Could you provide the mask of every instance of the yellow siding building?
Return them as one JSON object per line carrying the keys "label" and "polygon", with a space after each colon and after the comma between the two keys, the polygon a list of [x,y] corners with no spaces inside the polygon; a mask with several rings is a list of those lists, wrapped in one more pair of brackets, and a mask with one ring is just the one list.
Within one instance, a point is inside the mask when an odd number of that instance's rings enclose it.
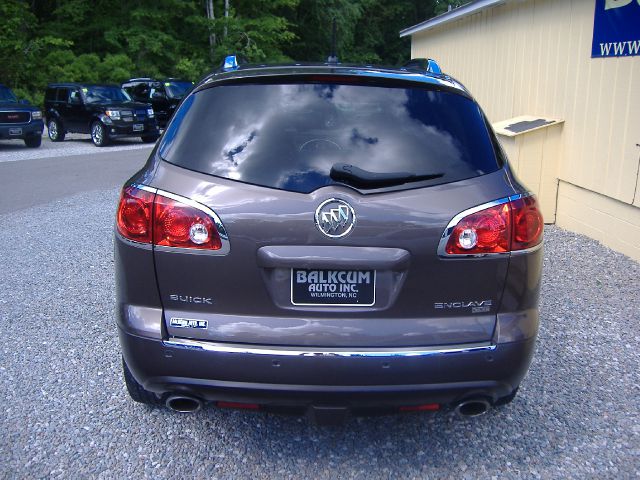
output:
{"label": "yellow siding building", "polygon": [[[402,31],[400,36],[411,36],[411,58],[432,58],[437,60],[443,71],[463,83],[477,99],[494,126],[516,173],[526,186],[538,194],[547,223],[556,223],[563,228],[588,235],[636,260],[640,259],[640,57],[591,58],[595,5],[594,0],[479,0]],[[510,135],[505,126],[519,121],[537,118],[548,119],[549,125],[521,135]],[[640,8],[639,0],[601,0],[610,5]]]}

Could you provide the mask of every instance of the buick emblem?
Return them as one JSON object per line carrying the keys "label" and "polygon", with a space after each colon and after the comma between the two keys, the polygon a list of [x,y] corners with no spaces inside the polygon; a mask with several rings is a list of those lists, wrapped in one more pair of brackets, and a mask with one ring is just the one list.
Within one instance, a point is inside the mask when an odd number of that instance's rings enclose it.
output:
{"label": "buick emblem", "polygon": [[356,222],[356,218],[355,213],[351,205],[344,201],[339,199],[332,198],[321,203],[316,210],[315,215],[315,222],[320,231],[327,236],[333,238],[339,238],[348,234],[353,228]]}

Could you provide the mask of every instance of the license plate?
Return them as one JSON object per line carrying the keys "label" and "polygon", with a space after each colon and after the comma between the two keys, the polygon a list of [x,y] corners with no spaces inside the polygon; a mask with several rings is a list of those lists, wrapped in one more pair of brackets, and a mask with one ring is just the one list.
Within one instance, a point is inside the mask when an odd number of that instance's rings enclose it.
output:
{"label": "license plate", "polygon": [[376,272],[372,270],[339,270],[317,269],[291,269],[291,301],[292,305],[313,306],[371,306],[375,304],[375,294]]}
{"label": "license plate", "polygon": [[143,131],[144,129],[144,125],[142,124],[134,124],[133,127],[133,131]]}
{"label": "license plate", "polygon": [[9,130],[9,134],[12,135],[22,135],[22,128],[10,128]]}

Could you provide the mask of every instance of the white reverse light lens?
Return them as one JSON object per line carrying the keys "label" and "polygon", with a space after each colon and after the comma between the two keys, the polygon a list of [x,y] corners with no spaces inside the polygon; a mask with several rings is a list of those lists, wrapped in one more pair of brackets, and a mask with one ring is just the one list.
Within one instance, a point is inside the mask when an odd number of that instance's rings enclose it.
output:
{"label": "white reverse light lens", "polygon": [[475,229],[468,229],[463,230],[460,234],[458,239],[460,247],[466,249],[470,249],[474,248],[477,244],[477,234]]}
{"label": "white reverse light lens", "polygon": [[200,223],[194,223],[190,228],[189,232],[189,236],[192,242],[199,245],[203,244],[209,240],[209,234],[208,230],[206,226]]}

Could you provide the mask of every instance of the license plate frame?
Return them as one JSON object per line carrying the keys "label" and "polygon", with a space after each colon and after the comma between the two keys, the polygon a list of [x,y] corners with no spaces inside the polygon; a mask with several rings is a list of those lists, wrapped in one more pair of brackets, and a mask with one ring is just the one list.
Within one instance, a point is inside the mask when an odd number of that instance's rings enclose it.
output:
{"label": "license plate frame", "polygon": [[133,131],[136,132],[144,131],[144,124],[133,124]]}
{"label": "license plate frame", "polygon": [[[317,269],[291,268],[290,277],[290,300],[292,305],[297,306],[328,307],[367,307],[374,306],[376,301],[377,274],[376,270],[368,269]],[[332,285],[336,289],[332,292]],[[305,273],[299,276],[298,272]]]}

